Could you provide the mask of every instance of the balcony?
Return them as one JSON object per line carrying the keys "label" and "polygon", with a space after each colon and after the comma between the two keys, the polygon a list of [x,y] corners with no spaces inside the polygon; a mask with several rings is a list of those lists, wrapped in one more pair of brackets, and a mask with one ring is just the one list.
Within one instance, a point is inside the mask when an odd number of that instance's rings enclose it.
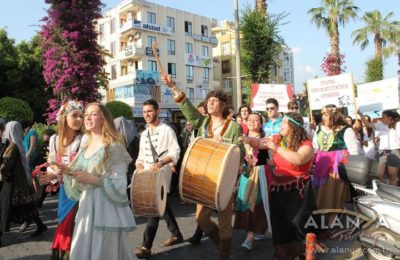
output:
{"label": "balcony", "polygon": [[127,22],[120,26],[120,33],[123,34],[132,30],[139,30],[155,32],[170,35],[173,33],[173,29],[171,28],[158,25],[149,23],[143,23],[142,21],[134,20],[128,20]]}
{"label": "balcony", "polygon": [[218,46],[218,41],[216,37],[211,37],[203,36],[198,34],[194,34],[192,35],[193,39],[207,43],[210,43],[216,46],[217,44]]}
{"label": "balcony", "polygon": [[117,58],[118,60],[133,59],[139,59],[140,57],[145,55],[145,48],[143,47],[128,45],[125,49],[117,53]]}

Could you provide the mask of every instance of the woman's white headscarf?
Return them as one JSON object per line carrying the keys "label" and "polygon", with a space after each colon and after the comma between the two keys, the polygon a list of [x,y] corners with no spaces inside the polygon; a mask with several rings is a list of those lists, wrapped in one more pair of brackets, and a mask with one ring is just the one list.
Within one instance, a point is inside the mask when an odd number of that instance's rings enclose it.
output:
{"label": "woman's white headscarf", "polygon": [[127,148],[129,145],[133,140],[135,136],[138,136],[138,132],[134,122],[132,120],[128,120],[124,117],[119,117],[115,119],[114,120],[114,121],[116,128],[119,133],[123,134],[125,139],[126,144]]}
{"label": "woman's white headscarf", "polygon": [[31,173],[29,169],[25,151],[23,143],[23,133],[21,125],[16,121],[11,121],[6,124],[5,130],[3,134],[3,138],[5,138],[12,142],[17,146],[20,156],[21,161],[23,166],[24,167],[28,182],[31,186],[32,180],[32,178]]}

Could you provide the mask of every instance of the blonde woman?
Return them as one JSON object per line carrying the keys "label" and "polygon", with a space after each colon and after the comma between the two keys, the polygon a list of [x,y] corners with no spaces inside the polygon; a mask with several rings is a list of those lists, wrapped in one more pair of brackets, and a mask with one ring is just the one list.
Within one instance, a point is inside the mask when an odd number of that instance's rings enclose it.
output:
{"label": "blonde woman", "polygon": [[61,169],[67,167],[76,155],[81,145],[83,136],[81,130],[83,122],[83,108],[82,104],[76,101],[67,101],[60,109],[57,114],[58,130],[58,134],[50,137],[49,144],[49,154],[47,160],[51,165],[47,170],[47,174],[41,177],[41,182],[47,185],[50,181],[54,184],[60,184],[58,204],[58,223],[52,245],[52,259],[65,259],[69,253],[71,245],[73,228],[73,223],[78,207],[77,200],[72,200],[67,197],[65,191],[62,181]]}
{"label": "blonde woman", "polygon": [[92,103],[86,106],[84,117],[84,126],[89,140],[79,151],[76,157],[67,170],[63,171],[66,193],[70,199],[79,200],[79,208],[76,216],[70,255],[71,259],[133,259],[133,254],[128,239],[128,232],[134,229],[136,224],[132,212],[129,207],[129,202],[126,191],[127,187],[126,171],[129,164],[132,160],[127,152],[122,138],[116,130],[111,114],[105,106],[99,103]]}

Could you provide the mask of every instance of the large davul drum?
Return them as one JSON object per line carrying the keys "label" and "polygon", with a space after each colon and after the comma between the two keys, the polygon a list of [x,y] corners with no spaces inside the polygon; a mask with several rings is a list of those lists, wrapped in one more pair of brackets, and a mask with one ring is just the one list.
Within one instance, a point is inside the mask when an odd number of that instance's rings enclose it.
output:
{"label": "large davul drum", "polygon": [[196,138],[189,146],[185,154],[181,167],[179,183],[180,191],[180,195],[183,200],[197,203],[220,211],[224,210],[230,201],[232,196],[237,178],[240,165],[240,150],[238,146],[232,144],[219,142],[208,138]]}
{"label": "large davul drum", "polygon": [[166,180],[164,172],[162,168],[160,171],[142,170],[137,170],[133,173],[131,184],[131,202],[132,210],[135,215],[141,216],[152,217],[163,216],[165,211],[166,206],[167,192]]}

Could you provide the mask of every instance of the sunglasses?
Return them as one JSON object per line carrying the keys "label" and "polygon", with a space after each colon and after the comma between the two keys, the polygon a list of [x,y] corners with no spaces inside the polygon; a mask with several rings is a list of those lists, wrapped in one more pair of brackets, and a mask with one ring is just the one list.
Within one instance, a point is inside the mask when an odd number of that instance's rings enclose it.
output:
{"label": "sunglasses", "polygon": [[266,107],[266,111],[274,111],[275,109],[275,107]]}

